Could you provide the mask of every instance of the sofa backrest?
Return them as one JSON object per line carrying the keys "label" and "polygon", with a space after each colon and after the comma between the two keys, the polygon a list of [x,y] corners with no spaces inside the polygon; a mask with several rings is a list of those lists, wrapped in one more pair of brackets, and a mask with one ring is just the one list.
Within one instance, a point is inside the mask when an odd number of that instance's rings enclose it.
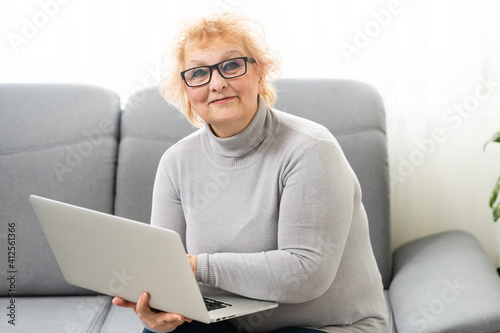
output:
{"label": "sofa backrest", "polygon": [[[0,84],[0,241],[2,245],[0,267],[1,274],[13,274],[15,279],[11,281],[2,278],[0,282],[0,295],[32,296],[47,295],[88,294],[91,292],[66,284],[28,199],[30,194],[39,195],[108,213],[113,213],[120,106],[119,96],[115,93],[104,89],[84,85],[62,84]],[[12,261],[7,261],[7,243],[12,248]]]}
{"label": "sofa backrest", "polygon": [[167,103],[159,93],[158,88],[148,88],[138,91],[130,97],[122,114],[116,188],[115,214],[127,218],[142,222],[149,223],[151,214],[152,190],[157,169],[161,156],[170,146],[197,129],[188,122],[181,113]]}
{"label": "sofa backrest", "polygon": [[[293,114],[315,121],[325,126],[335,135],[359,179],[363,192],[363,199],[369,219],[372,244],[379,268],[384,280],[384,286],[388,287],[391,276],[391,258],[388,171],[384,110],[381,99],[376,90],[363,83],[345,80],[301,79],[282,79],[276,83],[278,93],[275,108]],[[148,223],[150,218],[152,188],[158,163],[164,151],[176,142],[196,129],[175,109],[163,100],[155,87],[136,92],[131,98],[123,113],[121,127],[121,138],[117,176],[115,214]]]}
{"label": "sofa backrest", "polygon": [[328,128],[338,141],[358,178],[362,189],[362,197],[369,221],[371,242],[378,266],[382,276],[385,288],[389,286],[392,272],[390,226],[390,198],[385,113],[381,97],[373,87],[361,82],[346,80],[318,79],[286,79],[276,82],[277,98],[274,108],[306,118],[321,124]]}

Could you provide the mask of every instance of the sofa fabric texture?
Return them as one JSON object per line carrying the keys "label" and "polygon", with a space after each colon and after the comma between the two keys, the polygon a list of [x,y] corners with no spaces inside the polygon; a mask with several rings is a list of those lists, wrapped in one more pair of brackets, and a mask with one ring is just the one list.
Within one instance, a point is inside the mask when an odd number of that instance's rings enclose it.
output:
{"label": "sofa fabric texture", "polygon": [[[88,291],[68,285],[64,280],[27,198],[31,193],[109,213],[113,213],[113,207],[118,139],[118,122],[120,114],[120,103],[116,93],[99,88],[80,85],[13,85],[0,86],[0,188],[0,220],[3,226],[9,223],[15,223],[17,256],[16,265],[17,275],[16,286],[20,296],[49,296],[73,294],[89,294]],[[0,244],[7,244],[6,227],[0,231]],[[6,257],[2,264],[2,275],[6,272]],[[2,285],[7,282],[2,278]]]}
{"label": "sofa fabric texture", "polygon": [[[111,304],[111,297],[69,285],[64,279],[28,200],[30,193],[147,223],[150,221],[152,189],[158,163],[164,151],[177,141],[196,130],[180,113],[162,99],[155,86],[132,94],[122,111],[119,97],[115,92],[98,87],[76,84],[0,84],[0,244],[3,257],[0,261],[0,304],[3,311],[0,323],[0,332],[140,332],[143,326],[132,310],[119,308]],[[384,110],[381,97],[373,87],[356,81],[321,79],[282,79],[276,83],[278,94],[276,109],[310,119],[327,127],[337,139],[359,180],[363,193],[363,200],[368,216],[372,246],[386,290],[386,300],[393,319],[389,332],[500,332],[500,280],[476,239],[470,233],[451,231],[425,237],[406,244],[392,253],[390,235],[390,198]],[[7,246],[14,237],[15,258],[8,262]]]}

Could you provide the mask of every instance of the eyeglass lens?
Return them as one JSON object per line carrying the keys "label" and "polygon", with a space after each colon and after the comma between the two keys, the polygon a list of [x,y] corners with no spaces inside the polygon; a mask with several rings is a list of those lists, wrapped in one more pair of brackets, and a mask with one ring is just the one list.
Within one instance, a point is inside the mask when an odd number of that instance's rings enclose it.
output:
{"label": "eyeglass lens", "polygon": [[[220,73],[224,78],[228,79],[243,75],[246,71],[246,63],[244,59],[230,59],[219,64],[218,68]],[[189,86],[197,86],[205,84],[209,82],[211,77],[211,70],[209,66],[200,67],[194,68],[185,72],[184,76],[186,81]]]}

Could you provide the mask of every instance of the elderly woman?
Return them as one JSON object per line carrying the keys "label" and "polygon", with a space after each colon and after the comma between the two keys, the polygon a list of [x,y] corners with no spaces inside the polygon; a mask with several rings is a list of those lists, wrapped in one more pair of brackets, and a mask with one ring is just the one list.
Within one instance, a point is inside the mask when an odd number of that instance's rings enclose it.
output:
{"label": "elderly woman", "polygon": [[381,279],[370,244],[367,217],[362,203],[360,186],[339,145],[329,131],[320,125],[273,109],[275,90],[269,80],[270,75],[277,71],[277,63],[265,43],[258,24],[247,18],[225,13],[198,20],[185,28],[175,44],[172,61],[176,72],[167,77],[161,89],[162,95],[184,112],[189,121],[201,128],[166,151],[160,162],[154,186],[151,224],[175,230],[183,239],[196,278],[200,282],[252,298],[277,301],[280,307],[264,312],[257,322],[245,317],[208,325],[195,322],[178,314],[152,311],[148,305],[149,296],[145,293],[135,304],[115,297],[114,304],[134,309],[147,328],[143,331],[210,332],[387,332],[387,316]]}

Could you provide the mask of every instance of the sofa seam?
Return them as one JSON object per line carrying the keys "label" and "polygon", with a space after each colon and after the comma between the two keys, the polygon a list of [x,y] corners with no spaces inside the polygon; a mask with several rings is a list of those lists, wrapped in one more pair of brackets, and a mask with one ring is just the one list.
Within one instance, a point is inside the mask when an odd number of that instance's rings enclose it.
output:
{"label": "sofa seam", "polygon": [[[181,139],[176,139],[172,138],[167,140],[163,139],[160,137],[150,137],[135,135],[128,135],[121,138],[120,137],[120,142],[124,139],[139,139],[144,140],[161,142],[166,143],[171,143],[173,144],[179,141]],[[185,135],[188,136],[189,134]]]}
{"label": "sofa seam", "polygon": [[[109,298],[110,297],[103,296],[101,297],[106,297],[104,303],[100,309],[99,314],[100,315],[95,316],[91,323],[90,323],[88,332],[91,333],[95,333],[93,332],[99,333],[104,325],[110,311],[112,303]],[[96,296],[99,297],[101,296]]]}
{"label": "sofa seam", "polygon": [[[55,148],[75,145],[84,142],[91,141],[87,139],[79,138],[78,139],[61,141],[54,142],[49,144],[39,145],[35,145],[24,147],[18,148],[11,150],[0,150],[0,156],[7,156],[25,153],[34,152],[38,152]],[[108,136],[103,136],[103,140],[111,138],[112,140],[116,140],[117,144],[119,142],[115,135],[106,135]]]}

